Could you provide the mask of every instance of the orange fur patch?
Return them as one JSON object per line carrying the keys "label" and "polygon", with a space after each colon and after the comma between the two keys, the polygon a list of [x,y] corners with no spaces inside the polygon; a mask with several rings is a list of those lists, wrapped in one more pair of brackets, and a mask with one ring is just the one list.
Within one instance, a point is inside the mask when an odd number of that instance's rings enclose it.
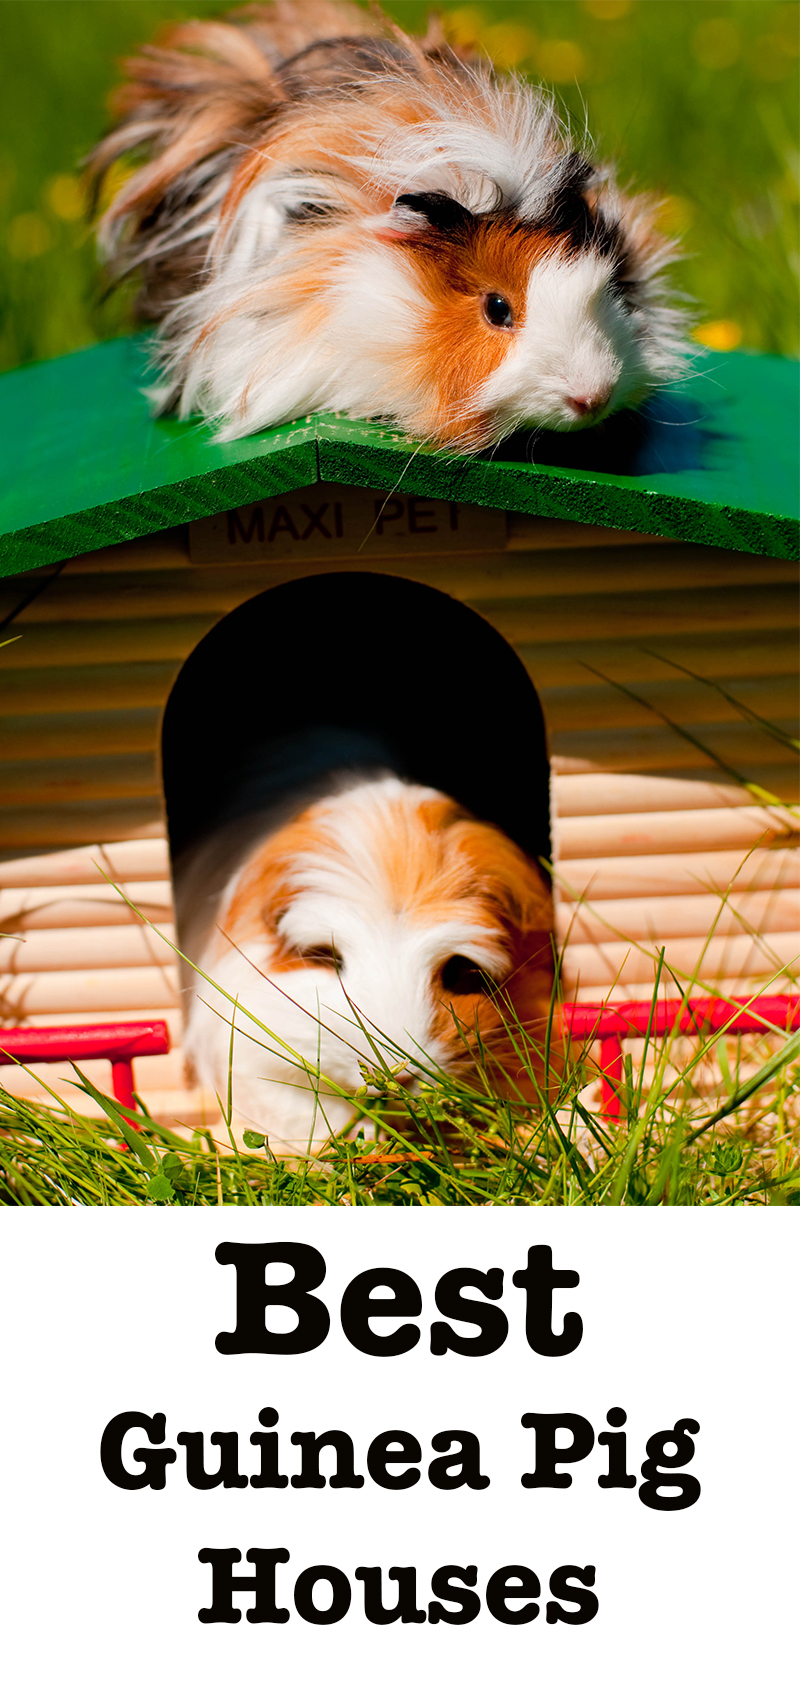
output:
{"label": "orange fur patch", "polygon": [[510,217],[481,222],[454,241],[422,234],[409,240],[404,247],[431,311],[419,357],[419,386],[437,392],[437,403],[428,428],[439,439],[481,444],[484,420],[473,412],[472,395],[501,363],[513,344],[514,331],[492,327],[484,317],[482,300],[487,293],[498,293],[510,302],[515,325],[524,323],[529,278],[535,263],[564,250],[565,237],[517,224]]}

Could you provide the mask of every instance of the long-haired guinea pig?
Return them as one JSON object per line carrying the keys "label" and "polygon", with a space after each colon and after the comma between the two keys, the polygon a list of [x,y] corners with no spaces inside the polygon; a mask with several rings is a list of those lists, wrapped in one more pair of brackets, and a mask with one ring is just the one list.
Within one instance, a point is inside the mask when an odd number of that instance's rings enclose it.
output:
{"label": "long-haired guinea pig", "polygon": [[[353,1117],[353,1103],[332,1093],[325,1081],[352,1092],[363,1083],[359,1062],[393,1068],[409,1084],[440,1066],[477,1082],[474,1060],[478,1038],[491,1075],[513,1095],[536,1093],[519,1062],[520,1026],[525,1028],[532,1048],[543,1043],[553,987],[552,902],[541,871],[497,828],[474,819],[444,794],[386,775],[371,777],[314,803],[255,847],[227,886],[214,935],[192,960],[228,994],[224,997],[196,974],[191,987],[185,1050],[199,1082],[225,1097],[231,1063],[235,1112],[268,1132],[276,1145],[322,1139]],[[232,1019],[236,1028],[230,1063]]]}
{"label": "long-haired guinea pig", "polygon": [[141,316],[159,323],[157,401],[162,410],[205,414],[226,440],[321,409],[389,419],[419,440],[468,451],[491,445],[522,424],[560,430],[584,427],[640,401],[681,369],[681,314],[670,304],[662,272],[673,251],[658,232],[654,203],[618,193],[609,170],[576,149],[552,102],[542,91],[495,73],[483,59],[451,50],[435,29],[420,41],[353,5],[316,0],[274,0],[219,21],[181,22],[125,66],[130,80],[116,93],[117,128],[97,147],[91,165],[97,178],[130,153],[132,164],[101,222],[101,247],[117,273],[141,272]]}

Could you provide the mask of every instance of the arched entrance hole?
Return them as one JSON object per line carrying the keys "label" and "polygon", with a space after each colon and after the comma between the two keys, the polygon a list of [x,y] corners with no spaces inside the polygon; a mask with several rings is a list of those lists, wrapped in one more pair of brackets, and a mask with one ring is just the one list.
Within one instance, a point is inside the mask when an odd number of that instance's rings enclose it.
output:
{"label": "arched entrance hole", "polygon": [[242,856],[260,834],[329,789],[345,771],[389,769],[407,779],[444,791],[480,818],[496,824],[534,858],[550,859],[549,768],[543,719],[537,694],[520,660],[498,632],[464,604],[428,586],[384,575],[345,572],[297,580],[268,589],[230,613],[204,638],[184,664],[168,700],[163,729],[163,774],[180,938],[185,944],[187,925],[206,925],[213,919],[216,897]]}

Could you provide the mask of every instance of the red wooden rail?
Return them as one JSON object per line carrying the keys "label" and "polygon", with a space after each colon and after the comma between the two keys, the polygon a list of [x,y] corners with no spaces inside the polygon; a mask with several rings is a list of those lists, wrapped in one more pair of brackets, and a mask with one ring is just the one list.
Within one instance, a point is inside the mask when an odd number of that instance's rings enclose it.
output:
{"label": "red wooden rail", "polygon": [[[661,1037],[676,1028],[682,1035],[701,1036],[719,1032],[763,1032],[769,1028],[788,1030],[800,1025],[800,997],[780,995],[750,998],[734,998],[727,1002],[716,998],[691,997],[686,1001],[659,1001],[653,1014],[651,1036]],[[608,1001],[604,1003],[566,1004],[563,1011],[565,1028],[574,1041],[600,1041],[601,1107],[604,1117],[615,1121],[621,1115],[620,1089],[623,1078],[622,1040],[626,1037],[645,1037],[653,1008],[649,1001]]]}
{"label": "red wooden rail", "polygon": [[67,1060],[77,1062],[93,1059],[108,1059],[111,1063],[113,1094],[127,1109],[135,1110],[132,1060],[139,1056],[164,1054],[170,1051],[169,1031],[164,1020],[0,1030],[0,1065],[49,1063]]}

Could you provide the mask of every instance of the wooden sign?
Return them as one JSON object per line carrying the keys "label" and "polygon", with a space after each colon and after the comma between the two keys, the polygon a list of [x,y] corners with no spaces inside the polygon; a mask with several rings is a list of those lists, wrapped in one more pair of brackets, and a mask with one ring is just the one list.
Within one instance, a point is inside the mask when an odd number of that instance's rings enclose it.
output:
{"label": "wooden sign", "polygon": [[506,543],[506,518],[503,511],[402,493],[370,490],[333,484],[318,484],[190,524],[190,553],[193,564],[211,564],[296,559],[313,561],[344,558],[436,555],[444,551],[459,554],[504,550]]}

